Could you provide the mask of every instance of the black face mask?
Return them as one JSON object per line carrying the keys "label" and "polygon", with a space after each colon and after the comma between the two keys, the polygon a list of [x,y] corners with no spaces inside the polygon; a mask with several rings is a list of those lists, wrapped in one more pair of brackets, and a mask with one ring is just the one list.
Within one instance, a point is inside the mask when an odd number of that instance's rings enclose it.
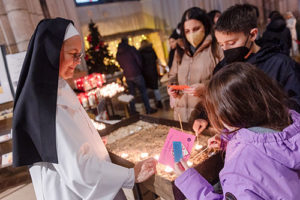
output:
{"label": "black face mask", "polygon": [[[249,53],[250,49],[249,48],[245,46],[247,43],[249,36],[247,39],[244,46],[234,48],[226,50],[224,50],[224,58],[226,62],[226,64],[230,64],[234,62],[241,62],[245,61],[245,56]],[[251,47],[253,43],[252,42],[250,47],[251,49]]]}

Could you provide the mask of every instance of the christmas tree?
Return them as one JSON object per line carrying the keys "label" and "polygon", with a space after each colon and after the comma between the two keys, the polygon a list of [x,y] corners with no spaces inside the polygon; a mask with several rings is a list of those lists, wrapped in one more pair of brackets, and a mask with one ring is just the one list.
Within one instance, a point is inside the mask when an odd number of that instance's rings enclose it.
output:
{"label": "christmas tree", "polygon": [[104,44],[104,42],[98,30],[98,28],[92,20],[89,24],[89,30],[90,34],[88,35],[87,40],[89,44],[89,48],[86,50],[86,54],[85,59],[88,67],[89,73],[95,73],[93,72],[108,74],[113,74],[115,71],[119,71],[119,68],[114,64],[115,62],[113,56],[109,53],[108,48],[108,46]]}

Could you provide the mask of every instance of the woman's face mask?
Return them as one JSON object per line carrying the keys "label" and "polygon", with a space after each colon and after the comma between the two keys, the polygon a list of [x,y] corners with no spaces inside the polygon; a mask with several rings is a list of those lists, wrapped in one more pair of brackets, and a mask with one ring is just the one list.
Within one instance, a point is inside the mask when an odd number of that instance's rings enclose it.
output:
{"label": "woman's face mask", "polygon": [[188,41],[192,46],[196,48],[203,40],[205,36],[205,34],[203,30],[200,29],[198,30],[197,31],[186,34],[186,37]]}
{"label": "woman's face mask", "polygon": [[187,40],[192,46],[196,48],[203,40],[205,36],[205,28],[203,24],[199,21],[194,19],[191,19],[184,22],[184,33]]}

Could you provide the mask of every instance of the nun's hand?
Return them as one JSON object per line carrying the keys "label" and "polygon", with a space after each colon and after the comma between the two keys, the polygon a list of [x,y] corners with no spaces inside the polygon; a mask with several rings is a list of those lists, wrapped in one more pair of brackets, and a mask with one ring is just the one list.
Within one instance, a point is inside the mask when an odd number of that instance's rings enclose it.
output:
{"label": "nun's hand", "polygon": [[186,162],[182,159],[181,158],[180,162],[175,163],[174,168],[174,172],[175,172],[177,176],[179,176],[188,169],[189,169],[189,168]]}
{"label": "nun's hand", "polygon": [[148,158],[148,159],[141,161],[136,164],[134,168],[135,176],[135,182],[138,183],[142,182],[146,180],[156,173],[156,170],[157,160],[156,160],[153,158]]}
{"label": "nun's hand", "polygon": [[101,137],[103,143],[106,147],[107,141],[107,136],[102,136],[104,137]]}
{"label": "nun's hand", "polygon": [[207,120],[201,119],[196,119],[193,124],[193,130],[195,131],[196,135],[197,136],[203,132],[206,128],[208,125],[208,124]]}

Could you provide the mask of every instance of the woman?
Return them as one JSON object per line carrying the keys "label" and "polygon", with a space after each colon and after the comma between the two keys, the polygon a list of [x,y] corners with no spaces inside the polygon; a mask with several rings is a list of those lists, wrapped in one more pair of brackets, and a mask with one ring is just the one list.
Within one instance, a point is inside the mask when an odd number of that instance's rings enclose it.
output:
{"label": "woman", "polygon": [[182,17],[181,24],[181,33],[183,37],[184,46],[184,50],[176,51],[176,53],[169,76],[169,84],[188,85],[190,88],[183,91],[184,92],[177,91],[171,88],[168,88],[168,92],[171,97],[171,102],[175,99],[173,106],[174,108],[174,118],[177,119],[179,115],[183,121],[187,123],[190,119],[190,116],[195,107],[201,100],[200,96],[202,95],[204,84],[210,80],[214,67],[222,58],[222,51],[215,42],[213,42],[211,35],[211,23],[205,11],[197,7],[193,7],[185,11]]}
{"label": "woman", "polygon": [[182,170],[180,164],[175,164],[176,172],[181,175],[175,180],[175,185],[183,192],[187,199],[192,200],[213,200],[230,199],[249,200],[278,199],[299,199],[300,193],[300,180],[299,176],[300,168],[300,114],[295,111],[291,110],[285,105],[286,101],[285,95],[279,86],[261,70],[250,64],[236,62],[221,70],[214,75],[207,88],[206,99],[206,108],[209,119],[213,127],[222,132],[224,136],[229,140],[226,147],[226,154],[224,167],[219,175],[223,191],[223,194],[216,193],[211,185],[193,168],[189,169],[183,160],[182,164],[187,171]]}
{"label": "woman", "polygon": [[142,73],[144,77],[147,89],[152,89],[154,93],[156,102],[156,107],[158,108],[162,108],[162,105],[160,92],[158,88],[158,82],[157,61],[157,56],[153,48],[151,43],[150,43],[146,40],[142,40],[140,49],[139,50],[142,60]]}
{"label": "woman", "polygon": [[65,80],[72,77],[76,66],[80,63],[82,44],[79,34],[73,25],[72,21],[60,18],[42,20],[37,27],[30,41],[20,76],[15,99],[13,125],[13,160],[14,166],[28,165],[36,195],[38,200],[51,199],[64,199],[68,200],[91,199],[125,199],[125,195],[118,191],[122,188],[132,188],[135,182],[143,181],[154,173],[156,162],[150,159],[137,164],[134,169],[128,169],[111,163],[108,153],[98,133],[87,114],[80,104],[77,98]]}

